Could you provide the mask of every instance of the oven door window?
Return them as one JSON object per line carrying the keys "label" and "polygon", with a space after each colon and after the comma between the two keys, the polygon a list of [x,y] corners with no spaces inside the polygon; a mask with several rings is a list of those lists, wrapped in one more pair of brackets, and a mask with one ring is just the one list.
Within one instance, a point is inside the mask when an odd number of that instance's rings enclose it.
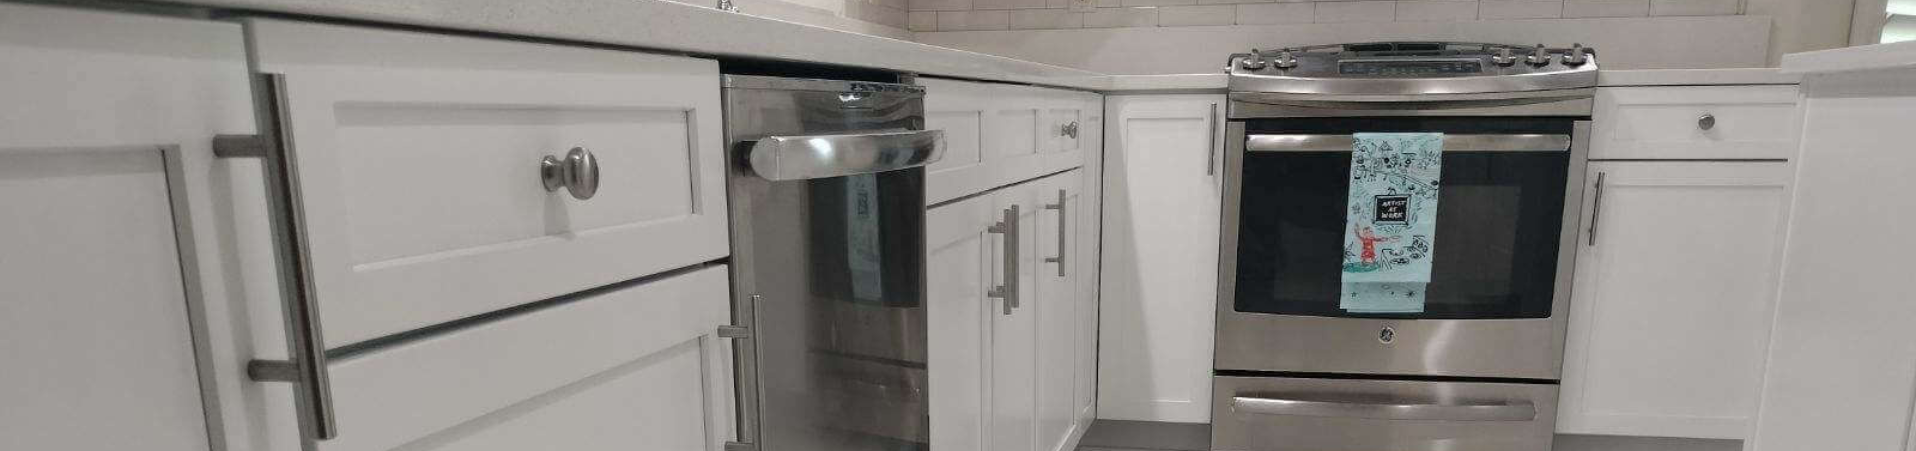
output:
{"label": "oven door window", "polygon": [[[1339,308],[1351,151],[1318,151],[1246,152],[1242,166],[1234,305],[1237,312],[1309,316],[1434,319],[1513,319],[1550,317],[1555,292],[1571,153],[1562,151],[1477,151],[1447,146],[1443,155],[1432,265],[1424,312],[1383,314],[1353,313]],[[1569,121],[1529,124],[1538,130],[1477,130],[1430,119],[1383,120],[1385,126],[1363,131],[1474,133],[1569,133]],[[1302,133],[1341,132],[1321,129]],[[1252,134],[1272,132],[1253,129]]]}

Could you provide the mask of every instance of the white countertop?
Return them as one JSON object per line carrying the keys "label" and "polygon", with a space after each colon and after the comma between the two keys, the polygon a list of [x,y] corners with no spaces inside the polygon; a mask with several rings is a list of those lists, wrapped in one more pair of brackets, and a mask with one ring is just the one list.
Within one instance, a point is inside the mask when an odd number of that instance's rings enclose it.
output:
{"label": "white countertop", "polygon": [[[623,46],[663,52],[809,62],[916,73],[923,75],[1024,83],[1111,92],[1223,92],[1228,82],[1223,73],[1160,75],[1108,75],[1082,70],[766,18],[662,0],[162,0],[194,6],[316,16]],[[1644,86],[1797,83],[1798,73],[1771,69],[1708,69],[1704,70],[1642,70],[1602,71],[1601,84],[1605,86]],[[1842,54],[1837,50],[1793,55],[1784,60],[1827,65],[1824,60],[1869,60],[1869,56]],[[1916,65],[1916,45],[1878,51],[1906,56],[1902,59]]]}
{"label": "white countertop", "polygon": [[1800,53],[1785,55],[1782,60],[1781,71],[1788,74],[1804,75],[1898,69],[1916,68],[1916,41],[1898,43],[1869,45]]}

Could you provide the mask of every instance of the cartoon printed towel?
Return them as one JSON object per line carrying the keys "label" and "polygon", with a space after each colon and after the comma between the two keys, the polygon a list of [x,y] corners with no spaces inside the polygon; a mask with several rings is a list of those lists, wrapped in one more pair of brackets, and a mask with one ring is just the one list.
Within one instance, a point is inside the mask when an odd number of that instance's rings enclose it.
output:
{"label": "cartoon printed towel", "polygon": [[1352,157],[1345,237],[1340,308],[1352,313],[1419,313],[1425,311],[1425,286],[1429,283],[1437,211],[1443,137],[1442,133],[1360,133],[1355,135],[1355,146]]}

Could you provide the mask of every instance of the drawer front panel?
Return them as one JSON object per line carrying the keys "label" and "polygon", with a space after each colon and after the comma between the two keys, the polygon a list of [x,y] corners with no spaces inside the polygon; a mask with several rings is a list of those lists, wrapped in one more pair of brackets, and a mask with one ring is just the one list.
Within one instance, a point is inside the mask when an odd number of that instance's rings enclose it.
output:
{"label": "drawer front panel", "polygon": [[[925,78],[918,81],[926,87],[927,129],[947,131],[947,148],[944,158],[928,167],[927,202],[935,204],[1083,166],[1085,157],[1087,133],[1103,129],[1091,123],[1099,120],[1102,103],[1099,94],[1038,87]],[[1075,137],[1065,133],[1066,125],[1077,124]]]}
{"label": "drawer front panel", "polygon": [[1795,155],[1801,126],[1798,111],[1798,89],[1793,86],[1737,86],[1733,87],[1670,87],[1604,88],[1597,93],[1591,159],[1789,159]]}
{"label": "drawer front panel", "polygon": [[[250,22],[259,71],[284,75],[288,117],[326,339],[334,347],[720,258],[727,253],[717,65],[708,60],[333,26],[258,20]],[[542,159],[569,155],[575,148],[591,153],[597,164],[596,192],[586,197],[568,186],[549,191],[542,180]]]}
{"label": "drawer front panel", "polygon": [[1213,451],[1441,451],[1466,449],[1476,451],[1533,451],[1551,448],[1558,386],[1549,384],[1520,384],[1218,376],[1213,383]]}
{"label": "drawer front panel", "polygon": [[[340,437],[320,443],[325,451],[389,450],[409,444],[458,443],[457,449],[518,449],[505,444],[545,442],[532,448],[569,449],[715,449],[718,442],[731,435],[730,365],[715,334],[729,319],[727,268],[714,266],[575,300],[334,362],[331,373]],[[590,430],[576,435],[561,432]]]}

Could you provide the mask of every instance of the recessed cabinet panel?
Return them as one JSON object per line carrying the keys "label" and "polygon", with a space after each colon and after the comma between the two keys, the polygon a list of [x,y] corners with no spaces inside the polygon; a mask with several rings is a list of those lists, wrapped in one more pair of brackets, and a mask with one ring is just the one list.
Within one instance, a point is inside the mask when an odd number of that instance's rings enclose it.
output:
{"label": "recessed cabinet panel", "polygon": [[709,60],[405,32],[255,19],[249,21],[258,72],[283,74],[288,117],[327,344],[338,346],[720,258],[727,254],[717,64]]}
{"label": "recessed cabinet panel", "polygon": [[1034,179],[1084,165],[1086,123],[1098,120],[1098,114],[1091,113],[1101,108],[1102,96],[1093,93],[1018,85],[921,78],[918,82],[926,87],[927,129],[947,131],[947,150],[943,160],[930,166],[928,172],[927,201],[934,204]]}
{"label": "recessed cabinet panel", "polygon": [[1566,433],[1745,439],[1755,413],[1772,323],[1789,194],[1789,163],[1638,162],[1596,162],[1589,167],[1586,207],[1586,225],[1579,254],[1567,347],[1563,399],[1558,430]]}
{"label": "recessed cabinet panel", "polygon": [[1794,157],[1801,127],[1798,120],[1798,88],[1794,86],[1715,86],[1711,87],[1644,87],[1602,88],[1597,92],[1590,159],[1788,159]]}

